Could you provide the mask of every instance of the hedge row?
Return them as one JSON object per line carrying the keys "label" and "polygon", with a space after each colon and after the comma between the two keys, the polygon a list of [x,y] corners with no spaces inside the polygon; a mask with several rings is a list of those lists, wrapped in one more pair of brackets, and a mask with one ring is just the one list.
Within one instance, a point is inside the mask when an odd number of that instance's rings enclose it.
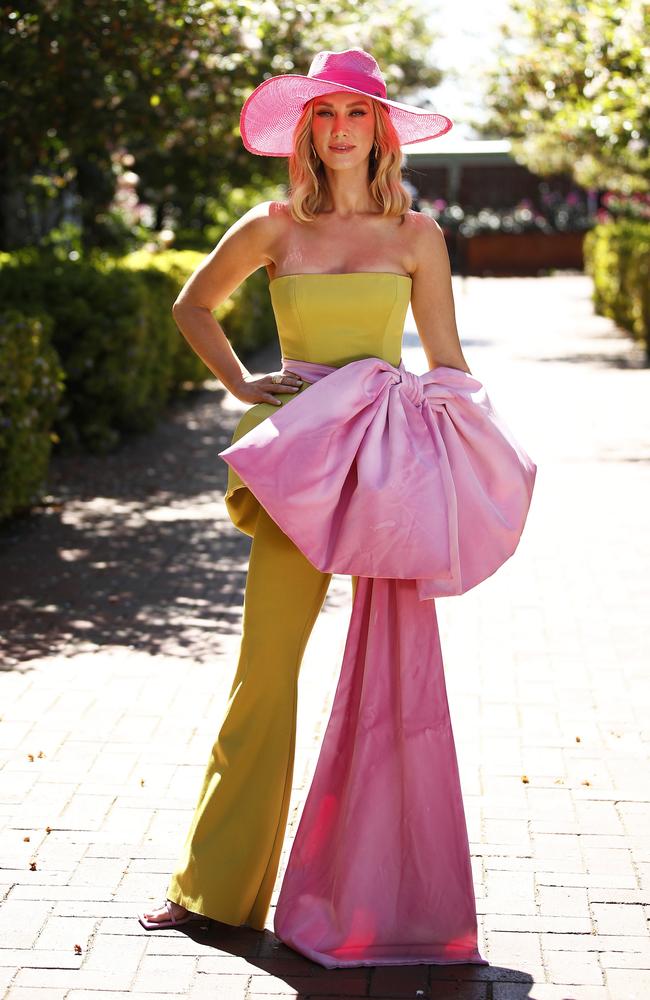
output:
{"label": "hedge row", "polygon": [[49,318],[28,317],[14,310],[7,310],[0,315],[0,519],[38,502],[44,488],[53,439],[51,427],[63,389],[63,372],[58,355],[49,341],[51,325]]}
{"label": "hedge row", "polygon": [[[125,433],[151,429],[171,398],[214,377],[179,332],[171,312],[173,300],[204,255],[191,251],[168,251],[157,254],[139,252],[120,259],[99,258],[89,261],[69,261],[31,251],[0,255],[0,296],[5,312],[0,350],[0,368],[5,374],[0,385],[0,518],[34,503],[53,440],[60,448],[105,452],[115,449]],[[254,273],[215,313],[237,352],[244,357],[274,336],[275,328],[264,270]],[[47,395],[38,379],[43,371],[60,387],[56,398]],[[20,414],[30,412],[29,422]]]}
{"label": "hedge row", "polygon": [[650,222],[641,220],[622,220],[599,224],[586,234],[584,244],[585,269],[592,277],[594,284],[594,307],[599,314],[609,317],[643,343],[647,354],[650,359]]}

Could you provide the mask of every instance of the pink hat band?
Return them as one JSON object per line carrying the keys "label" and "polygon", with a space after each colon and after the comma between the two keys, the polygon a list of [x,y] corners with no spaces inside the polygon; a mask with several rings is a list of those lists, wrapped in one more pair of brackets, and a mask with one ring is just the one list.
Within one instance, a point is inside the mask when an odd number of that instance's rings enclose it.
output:
{"label": "pink hat band", "polygon": [[402,145],[439,137],[451,129],[454,123],[445,115],[388,99],[386,85],[379,66],[372,55],[357,47],[341,52],[321,51],[313,59],[307,75],[285,74],[268,78],[258,85],[245,101],[240,116],[240,128],[243,144],[251,153],[270,156],[291,156],[295,129],[307,102],[325,94],[345,91],[364,95],[384,105],[390,114],[390,119]]}

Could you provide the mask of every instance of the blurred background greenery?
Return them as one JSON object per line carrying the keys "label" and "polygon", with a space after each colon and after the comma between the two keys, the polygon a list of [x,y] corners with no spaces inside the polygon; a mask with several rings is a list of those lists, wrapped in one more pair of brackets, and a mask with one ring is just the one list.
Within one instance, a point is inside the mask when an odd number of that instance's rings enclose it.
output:
{"label": "blurred background greenery", "polygon": [[[248,93],[268,75],[306,71],[315,51],[322,48],[347,48],[351,40],[371,50],[384,69],[389,88],[402,94],[438,82],[440,73],[426,62],[434,37],[414,3],[342,0],[324,5],[312,0],[294,4],[213,0],[90,0],[81,7],[71,0],[28,6],[29,12],[8,9],[0,53],[3,66],[0,117],[3,132],[2,177],[20,212],[2,215],[1,247],[7,250],[26,242],[82,249],[132,250],[145,237],[173,228],[176,248],[210,249],[234,217],[285,179],[285,160],[250,155],[240,142],[239,111]],[[61,231],[72,201],[77,205],[77,222]],[[137,201],[127,199],[133,167],[137,174]],[[122,179],[121,199],[114,200]]]}

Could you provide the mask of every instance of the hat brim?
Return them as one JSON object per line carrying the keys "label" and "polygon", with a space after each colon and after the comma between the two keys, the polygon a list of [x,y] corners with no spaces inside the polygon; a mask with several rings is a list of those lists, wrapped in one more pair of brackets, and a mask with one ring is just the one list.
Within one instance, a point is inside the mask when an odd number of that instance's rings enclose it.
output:
{"label": "hat brim", "polygon": [[264,80],[246,99],[240,115],[240,130],[243,144],[248,151],[258,155],[286,157],[293,153],[293,134],[306,102],[318,96],[341,91],[359,94],[370,100],[377,101],[389,107],[391,120],[403,146],[440,136],[452,129],[453,121],[444,115],[370,94],[359,89],[332,81],[312,78],[298,74],[285,74]]}

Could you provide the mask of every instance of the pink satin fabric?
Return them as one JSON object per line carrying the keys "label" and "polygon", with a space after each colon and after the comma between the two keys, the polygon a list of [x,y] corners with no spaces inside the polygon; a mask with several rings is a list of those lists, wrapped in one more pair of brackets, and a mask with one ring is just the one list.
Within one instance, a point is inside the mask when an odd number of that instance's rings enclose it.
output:
{"label": "pink satin fabric", "polygon": [[284,358],[282,366],[314,384],[220,453],[283,530],[319,570],[359,576],[339,681],[317,764],[285,872],[275,912],[274,929],[281,940],[323,966],[487,963],[478,951],[476,910],[465,816],[445,684],[434,597],[463,593],[489,576],[514,552],[525,524],[537,468],[494,411],[481,382],[464,371],[442,366],[419,376],[374,357],[336,368]]}
{"label": "pink satin fabric", "polygon": [[532,493],[536,467],[495,412],[481,382],[464,371],[442,366],[419,376],[377,358],[368,358],[337,368],[283,358],[284,367],[309,381],[319,380],[221,453],[282,529],[321,571],[354,575],[418,580],[418,592],[423,599],[464,593],[493,573],[515,550],[524,525]]}

